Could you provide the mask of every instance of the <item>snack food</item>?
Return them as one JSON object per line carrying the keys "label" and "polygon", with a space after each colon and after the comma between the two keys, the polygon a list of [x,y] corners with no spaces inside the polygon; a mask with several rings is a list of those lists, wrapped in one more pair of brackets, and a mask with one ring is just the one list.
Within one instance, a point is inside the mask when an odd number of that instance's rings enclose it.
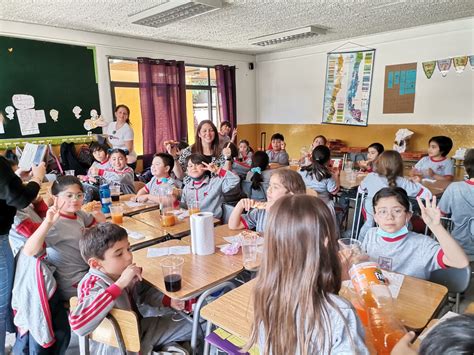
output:
{"label": "snack food", "polygon": [[90,212],[89,213],[94,211],[94,209],[99,208],[101,207],[101,203],[98,201],[92,201],[85,204],[81,207],[82,211],[86,212]]}
{"label": "snack food", "polygon": [[253,204],[253,208],[260,209],[265,209],[267,204],[266,202],[258,201]]}

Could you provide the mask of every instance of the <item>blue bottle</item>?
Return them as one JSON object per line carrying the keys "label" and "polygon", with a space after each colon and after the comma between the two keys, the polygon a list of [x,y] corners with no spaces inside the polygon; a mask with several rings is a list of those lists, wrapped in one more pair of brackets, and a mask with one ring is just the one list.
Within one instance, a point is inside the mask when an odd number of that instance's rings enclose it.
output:
{"label": "blue bottle", "polygon": [[100,186],[99,193],[101,201],[102,207],[101,209],[103,213],[110,213],[110,205],[112,204],[110,186],[106,183],[101,185]]}

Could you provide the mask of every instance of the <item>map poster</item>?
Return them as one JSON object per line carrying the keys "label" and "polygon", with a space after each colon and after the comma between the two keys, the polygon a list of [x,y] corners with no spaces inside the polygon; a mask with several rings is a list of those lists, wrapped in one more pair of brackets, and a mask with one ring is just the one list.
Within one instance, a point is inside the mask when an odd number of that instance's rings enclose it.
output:
{"label": "map poster", "polygon": [[362,126],[367,126],[371,87],[372,83],[375,50],[368,50],[349,52],[328,52],[327,61],[326,80],[324,100],[323,105],[323,115],[322,122],[325,123]]}
{"label": "map poster", "polygon": [[417,63],[406,63],[408,64],[390,65],[385,67],[385,81],[384,88],[383,111],[384,114],[400,113],[414,113],[415,94],[417,70]]}

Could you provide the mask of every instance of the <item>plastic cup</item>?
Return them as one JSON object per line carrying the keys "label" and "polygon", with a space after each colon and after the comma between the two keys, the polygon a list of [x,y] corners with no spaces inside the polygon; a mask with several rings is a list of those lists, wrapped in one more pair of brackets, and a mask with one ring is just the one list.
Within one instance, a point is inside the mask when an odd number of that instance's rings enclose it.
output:
{"label": "plastic cup", "polygon": [[361,254],[361,243],[359,240],[352,238],[342,238],[338,240],[339,247],[341,251],[348,250],[349,250],[354,254]]}
{"label": "plastic cup", "polygon": [[182,273],[182,269],[184,261],[184,258],[177,256],[171,256],[164,259],[160,264],[162,268],[162,272],[163,274],[166,291],[171,292],[175,292],[181,290]]}
{"label": "plastic cup", "polygon": [[247,236],[242,238],[242,257],[244,268],[248,270],[252,270],[257,269],[259,265],[258,254],[262,253],[258,253],[257,244],[257,238],[254,236]]}
{"label": "plastic cup", "polygon": [[163,212],[162,216],[161,217],[161,226],[164,227],[170,227],[175,225],[176,223],[176,218],[174,213],[173,212],[172,208],[166,208]]}
{"label": "plastic cup", "polygon": [[351,161],[346,161],[344,166],[344,170],[347,171],[352,171],[353,167],[353,162]]}
{"label": "plastic cup", "polygon": [[112,222],[116,224],[122,224],[123,222],[123,208],[122,204],[115,204],[110,206],[110,211]]}
{"label": "plastic cup", "polygon": [[113,185],[115,186],[110,186],[111,196],[112,202],[118,202],[120,199],[121,188],[120,185]]}
{"label": "plastic cup", "polygon": [[66,175],[71,176],[75,176],[75,170],[65,170],[64,173]]}
{"label": "plastic cup", "polygon": [[190,217],[193,214],[201,212],[200,211],[200,205],[199,201],[195,200],[197,201],[193,201],[188,204],[188,210]]}

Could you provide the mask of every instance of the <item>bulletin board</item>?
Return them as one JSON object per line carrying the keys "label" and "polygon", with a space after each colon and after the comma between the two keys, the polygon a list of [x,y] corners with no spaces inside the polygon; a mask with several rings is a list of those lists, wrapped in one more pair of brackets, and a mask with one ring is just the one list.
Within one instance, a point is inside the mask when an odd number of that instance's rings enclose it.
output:
{"label": "bulletin board", "polygon": [[415,95],[416,85],[417,63],[408,63],[406,64],[390,65],[385,67],[384,95],[383,104],[383,114],[400,113],[414,113]]}
{"label": "bulletin board", "polygon": [[[91,110],[99,111],[99,98],[95,59],[95,48],[0,36],[0,140],[11,138],[27,138],[78,135],[87,135],[89,131],[84,126],[84,120],[91,118]],[[98,134],[99,128],[90,131]]]}

